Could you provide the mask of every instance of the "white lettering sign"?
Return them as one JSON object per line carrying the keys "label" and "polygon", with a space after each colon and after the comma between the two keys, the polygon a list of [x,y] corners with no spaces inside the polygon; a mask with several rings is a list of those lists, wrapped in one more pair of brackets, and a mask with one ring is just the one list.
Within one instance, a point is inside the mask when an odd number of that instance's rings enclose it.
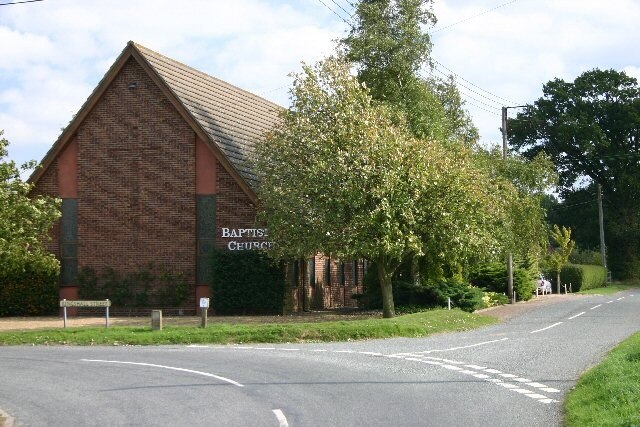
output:
{"label": "white lettering sign", "polygon": [[209,298],[200,298],[200,308],[208,308],[209,306]]}
{"label": "white lettering sign", "polygon": [[[221,229],[221,237],[225,239],[264,239],[268,237],[268,229],[264,228],[236,228],[238,229],[223,227]],[[245,250],[261,250],[268,249],[273,247],[273,242],[263,241],[244,241],[232,240],[227,243],[227,248],[232,251]]]}

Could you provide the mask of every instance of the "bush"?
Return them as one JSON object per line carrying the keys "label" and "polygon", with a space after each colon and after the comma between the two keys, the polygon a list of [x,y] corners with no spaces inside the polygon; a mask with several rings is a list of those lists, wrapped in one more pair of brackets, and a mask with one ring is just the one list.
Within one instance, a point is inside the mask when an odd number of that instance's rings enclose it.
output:
{"label": "bush", "polygon": [[110,299],[113,305],[117,307],[179,307],[186,301],[189,295],[188,285],[182,273],[172,273],[161,268],[156,268],[154,264],[150,265],[137,271],[128,273],[120,273],[109,266],[98,274],[95,270],[89,267],[83,267],[78,274],[79,295],[81,299],[95,300],[102,299]]}
{"label": "bush", "polygon": [[607,280],[607,269],[601,266],[587,265],[569,264],[562,269],[561,274],[561,281],[567,284],[571,283],[571,288],[573,292],[601,287],[605,285]]}
{"label": "bush", "polygon": [[594,265],[602,266],[602,262],[601,253],[598,251],[576,248],[571,254],[569,260],[571,264]]}
{"label": "bush", "polygon": [[[394,304],[398,313],[406,312],[406,310],[415,311],[419,308],[423,309],[446,306],[450,297],[453,306],[471,312],[484,306],[482,290],[455,279],[423,280],[419,286],[400,280],[393,280],[393,288]],[[366,288],[362,300],[365,307],[371,309],[378,309],[382,307],[382,298],[375,265],[371,265],[364,279]]]}
{"label": "bush", "polygon": [[257,314],[276,313],[282,313],[284,308],[286,288],[284,271],[282,267],[271,258],[259,251],[230,251],[216,250],[212,257],[212,306],[218,313],[227,314],[244,314],[253,313]]}
{"label": "bush", "polygon": [[[473,285],[481,288],[487,292],[503,293],[507,293],[507,270],[506,265],[494,263],[480,265],[470,276],[470,280]],[[514,290],[518,299],[526,301],[533,297],[536,289],[536,277],[527,268],[514,268],[514,276],[513,281]]]}
{"label": "bush", "polygon": [[[56,314],[59,307],[59,293],[58,289],[59,269],[59,262],[51,255],[41,255],[25,258],[18,264],[14,258],[11,269],[4,268],[0,270],[0,316],[39,316]],[[4,266],[8,265],[0,259]]]}

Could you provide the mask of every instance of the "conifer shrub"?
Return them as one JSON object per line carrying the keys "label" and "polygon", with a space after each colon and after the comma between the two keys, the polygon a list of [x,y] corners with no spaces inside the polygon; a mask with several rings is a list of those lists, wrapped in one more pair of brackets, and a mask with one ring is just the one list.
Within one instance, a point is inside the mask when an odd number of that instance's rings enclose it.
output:
{"label": "conifer shrub", "polygon": [[211,264],[212,282],[212,307],[220,314],[281,314],[284,308],[286,288],[284,269],[279,263],[261,251],[233,251],[217,250],[213,252]]}

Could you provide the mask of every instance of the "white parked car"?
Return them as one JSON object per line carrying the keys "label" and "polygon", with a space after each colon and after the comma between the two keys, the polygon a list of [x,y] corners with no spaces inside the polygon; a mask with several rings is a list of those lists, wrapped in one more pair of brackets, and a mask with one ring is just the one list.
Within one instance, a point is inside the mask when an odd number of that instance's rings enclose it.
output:
{"label": "white parked car", "polygon": [[538,294],[542,294],[543,295],[547,294],[551,294],[552,292],[551,282],[548,280],[542,275],[540,275],[540,277],[538,281],[537,282],[537,288]]}

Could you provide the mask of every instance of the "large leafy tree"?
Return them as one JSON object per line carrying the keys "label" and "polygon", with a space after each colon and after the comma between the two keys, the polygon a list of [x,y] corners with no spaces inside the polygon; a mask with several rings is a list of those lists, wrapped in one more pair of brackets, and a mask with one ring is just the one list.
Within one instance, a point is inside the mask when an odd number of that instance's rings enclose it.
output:
{"label": "large leafy tree", "polygon": [[437,139],[443,142],[453,140],[470,144],[478,139],[478,132],[463,107],[463,103],[453,78],[442,80],[424,77],[421,73],[431,65],[431,41],[426,29],[437,22],[432,9],[432,0],[362,0],[356,6],[353,25],[348,36],[341,40],[341,48],[346,58],[356,66],[359,81],[366,84],[375,100],[391,104],[403,113],[413,134],[418,138]]}
{"label": "large leafy tree", "polygon": [[321,252],[343,257],[365,257],[376,263],[383,296],[383,313],[386,318],[394,315],[391,277],[401,262],[409,256],[423,254],[428,250],[440,257],[453,260],[498,250],[497,231],[506,214],[504,200],[508,199],[508,186],[497,186],[483,169],[475,167],[470,150],[463,147],[448,148],[432,140],[418,140],[401,120],[402,116],[387,105],[375,102],[367,89],[350,74],[348,63],[331,57],[313,67],[305,66],[302,73],[296,76],[292,90],[292,107],[282,113],[280,123],[257,148],[255,168],[261,180],[258,191],[262,204],[261,216],[268,223],[277,255],[302,257]]}
{"label": "large leafy tree", "polygon": [[562,194],[567,195],[590,183],[602,185],[605,202],[605,216],[607,227],[607,238],[611,255],[609,265],[619,277],[640,277],[640,190],[640,88],[636,79],[618,71],[595,69],[584,73],[570,83],[556,78],[543,86],[543,96],[527,109],[509,122],[511,143],[530,159],[543,151],[554,161],[559,174]]}
{"label": "large leafy tree", "polygon": [[30,197],[31,185],[22,181],[20,177],[20,171],[29,169],[35,166],[33,162],[19,167],[12,161],[6,161],[8,141],[2,137],[4,131],[0,131],[0,277],[12,277],[18,275],[30,264],[36,264],[47,269],[59,269],[58,261],[44,249],[43,243],[47,238],[48,233],[56,219],[60,216],[58,201],[47,197]]}

